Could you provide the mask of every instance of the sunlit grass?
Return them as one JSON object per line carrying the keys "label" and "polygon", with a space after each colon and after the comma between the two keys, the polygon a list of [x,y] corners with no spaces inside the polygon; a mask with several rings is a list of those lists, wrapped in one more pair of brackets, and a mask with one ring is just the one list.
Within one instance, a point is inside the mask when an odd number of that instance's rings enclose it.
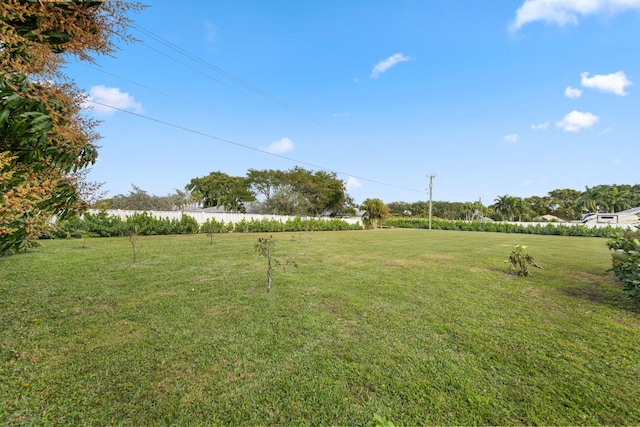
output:
{"label": "sunlit grass", "polygon": [[[413,230],[276,234],[276,257],[293,258],[300,268],[275,271],[273,292],[266,292],[266,261],[256,256],[253,246],[260,234],[228,234],[216,236],[211,246],[207,235],[140,238],[138,260],[134,265],[128,238],[88,239],[84,246],[77,240],[46,241],[40,249],[0,261],[0,423],[17,424],[171,425],[366,424],[378,413],[398,424],[636,424],[640,419],[640,351],[640,309],[627,299],[606,269],[611,265],[604,239]],[[506,260],[514,244],[524,244],[542,268],[526,279],[509,275]]]}

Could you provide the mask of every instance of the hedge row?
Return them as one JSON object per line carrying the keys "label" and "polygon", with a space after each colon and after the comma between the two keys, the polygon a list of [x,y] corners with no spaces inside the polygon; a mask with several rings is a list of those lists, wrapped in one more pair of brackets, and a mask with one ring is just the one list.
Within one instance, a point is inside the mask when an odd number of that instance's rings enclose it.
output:
{"label": "hedge row", "polygon": [[135,232],[139,235],[160,235],[206,233],[241,232],[275,232],[320,231],[355,230],[362,229],[358,224],[353,225],[338,219],[323,220],[319,219],[304,219],[297,217],[284,223],[274,220],[243,220],[234,224],[225,224],[212,219],[200,226],[194,218],[183,214],[181,219],[156,218],[146,213],[136,213],[125,220],[115,216],[110,216],[104,212],[95,214],[87,213],[81,218],[78,217],[60,222],[52,231],[41,237],[46,238],[56,238],[79,237],[86,235],[105,237],[111,237],[127,235]]}
{"label": "hedge row", "polygon": [[[458,221],[445,220],[438,218],[433,218],[431,228],[441,230],[476,231],[530,234],[570,236],[607,237],[607,238],[618,237],[624,232],[621,229],[609,226],[601,228],[593,228],[580,225],[545,224],[527,225],[497,222],[465,221],[458,220]],[[387,226],[402,228],[418,228],[425,229],[429,228],[429,223],[428,219],[420,218],[389,218],[386,223]]]}

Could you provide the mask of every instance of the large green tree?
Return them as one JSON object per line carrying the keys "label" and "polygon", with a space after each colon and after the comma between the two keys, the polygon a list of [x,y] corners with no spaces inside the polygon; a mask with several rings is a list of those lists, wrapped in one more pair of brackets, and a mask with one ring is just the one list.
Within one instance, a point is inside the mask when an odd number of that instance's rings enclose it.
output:
{"label": "large green tree", "polygon": [[265,204],[269,204],[271,196],[275,194],[279,187],[283,185],[284,181],[284,172],[277,170],[263,170],[249,169],[247,173],[247,177],[251,190],[258,196],[262,196]]}
{"label": "large green tree", "polygon": [[551,210],[549,205],[550,201],[548,197],[532,196],[524,199],[524,201],[527,205],[529,210],[534,218],[550,214]]}
{"label": "large green tree", "polygon": [[241,177],[231,176],[217,170],[204,177],[192,179],[186,188],[192,195],[195,199],[200,201],[205,208],[210,207],[222,207],[227,210],[234,212],[246,212],[246,208],[245,204],[255,200],[255,195],[250,191],[248,179]]}
{"label": "large green tree", "polygon": [[128,11],[142,8],[136,3],[106,1],[65,0],[55,1],[21,0],[3,0],[0,6],[0,255],[24,249],[46,228],[49,220],[54,215],[60,218],[85,208],[76,180],[71,177],[73,173],[86,167],[96,160],[98,135],[93,131],[97,123],[82,116],[81,107],[84,97],[62,73],[60,69],[70,55],[83,60],[92,60],[93,54],[111,54],[115,49],[115,39],[127,39]]}
{"label": "large green tree", "polygon": [[551,214],[567,220],[572,220],[579,219],[580,217],[578,206],[578,199],[583,193],[577,190],[565,188],[566,189],[557,189],[549,192],[548,196],[550,200]]}
{"label": "large green tree", "polygon": [[250,188],[260,200],[265,213],[289,215],[302,215],[319,216],[325,214],[335,216],[341,213],[353,203],[345,189],[345,184],[334,172],[312,171],[299,167],[295,167],[287,171],[261,170],[250,169],[247,176]]}

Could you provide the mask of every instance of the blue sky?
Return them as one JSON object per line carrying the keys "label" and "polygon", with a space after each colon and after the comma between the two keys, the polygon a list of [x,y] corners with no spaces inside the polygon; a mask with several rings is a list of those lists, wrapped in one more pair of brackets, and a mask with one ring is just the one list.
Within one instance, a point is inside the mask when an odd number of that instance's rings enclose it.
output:
{"label": "blue sky", "polygon": [[493,202],[498,195],[542,196],[559,187],[583,190],[586,185],[639,183],[638,155],[640,72],[640,0],[507,0],[493,1],[453,0],[281,1],[245,0],[187,1],[148,0],[149,8],[134,17],[133,35],[141,42],[122,46],[114,58],[99,57],[95,66],[71,63],[66,71],[95,102],[91,114],[101,121],[100,157],[89,178],[103,183],[110,196],[130,191],[132,183],[153,194],[164,195],[183,188],[191,179],[216,171],[242,176],[250,169],[289,169],[297,165],[314,170],[321,168],[338,172],[357,202],[377,196],[386,202],[428,200],[428,174],[435,174],[433,200]]}

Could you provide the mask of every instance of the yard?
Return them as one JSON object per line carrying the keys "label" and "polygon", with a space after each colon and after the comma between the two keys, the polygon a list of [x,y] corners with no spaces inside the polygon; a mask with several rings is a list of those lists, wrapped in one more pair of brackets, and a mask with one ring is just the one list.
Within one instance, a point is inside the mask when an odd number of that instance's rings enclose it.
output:
{"label": "yard", "polygon": [[[388,230],[275,234],[275,258],[295,260],[299,268],[275,269],[272,292],[266,292],[266,259],[257,257],[254,246],[258,238],[270,235],[236,233],[216,235],[211,245],[207,235],[139,237],[137,260],[134,264],[129,238],[44,241],[42,247],[0,261],[0,424],[175,425],[286,425],[375,424],[374,415],[401,425],[432,424],[640,424],[640,307],[627,299],[607,269],[611,265],[605,239],[492,233],[392,229]],[[511,275],[504,261],[515,244],[525,245],[542,269],[533,269],[530,278]]]}

